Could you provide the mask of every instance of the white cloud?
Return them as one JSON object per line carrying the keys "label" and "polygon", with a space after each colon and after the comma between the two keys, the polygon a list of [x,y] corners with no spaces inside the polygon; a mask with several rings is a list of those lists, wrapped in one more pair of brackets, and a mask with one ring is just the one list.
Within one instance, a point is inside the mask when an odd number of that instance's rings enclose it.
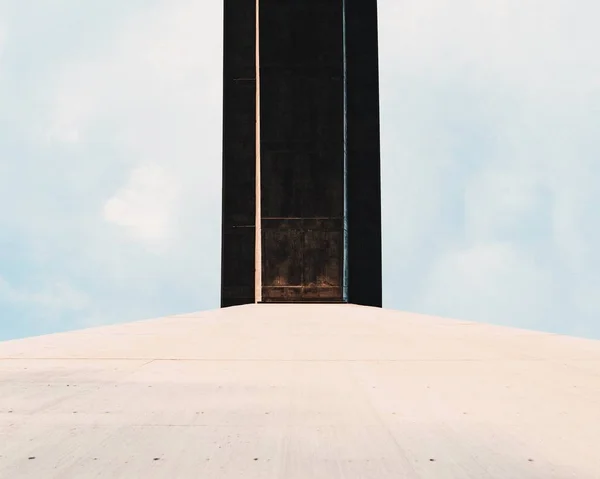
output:
{"label": "white cloud", "polygon": [[548,313],[550,309],[549,299],[553,292],[552,279],[548,273],[540,270],[528,256],[519,253],[515,247],[507,243],[486,243],[462,250],[452,251],[438,259],[426,280],[427,284],[424,294],[417,302],[420,307],[442,315],[501,324],[519,325],[523,327],[544,328],[544,313]]}
{"label": "white cloud", "polygon": [[2,16],[2,12],[0,9],[0,101],[2,101],[2,88],[3,78],[2,74],[3,66],[3,60],[7,35],[7,29],[3,23]]}
{"label": "white cloud", "polygon": [[0,20],[0,60],[2,57],[2,55],[4,51],[4,46],[6,39],[6,29],[2,22],[1,18]]}
{"label": "white cloud", "polygon": [[124,227],[131,236],[154,248],[164,246],[175,233],[176,226],[174,222],[179,206],[179,186],[176,179],[172,178],[167,171],[156,165],[144,165],[133,170],[128,183],[104,204],[103,214],[106,220],[117,225]]}
{"label": "white cloud", "polygon": [[[22,253],[18,270],[67,278],[75,287],[85,283],[91,306],[80,315],[63,313],[65,324],[83,324],[90,317],[96,322],[113,322],[218,306],[220,252],[220,216],[222,37],[222,4],[190,0],[161,0],[122,9],[111,3],[119,19],[103,17],[103,23],[90,36],[85,28],[68,19],[71,10],[79,16],[90,15],[78,3],[49,5],[46,12],[51,32],[66,23],[73,26],[68,36],[34,50],[12,51],[12,58],[26,57],[32,73],[22,78],[16,69],[12,80],[21,79],[20,89],[0,92],[18,98],[13,104],[23,106],[22,122],[13,125],[21,138],[8,144],[8,150],[0,141],[0,156],[20,157],[20,161],[11,163],[7,177],[1,179],[0,195],[7,200],[0,207],[3,230],[0,235]],[[48,291],[29,282],[21,303],[44,299],[33,294]],[[27,28],[30,13],[15,7],[16,24]],[[32,325],[41,310],[31,311]]]}
{"label": "white cloud", "polygon": [[101,55],[66,65],[54,81],[56,86],[55,109],[49,131],[53,138],[67,141],[73,136],[109,124],[112,129],[112,141],[118,141],[122,147],[133,148],[137,154],[168,155],[172,161],[171,151],[180,152],[176,140],[190,142],[189,134],[195,130],[196,138],[202,135],[202,127],[211,132],[220,124],[205,114],[206,109],[220,104],[220,77],[221,51],[219,44],[221,27],[213,22],[220,6],[189,0],[177,0],[172,2],[160,2],[157,6],[141,10],[127,21],[121,31],[108,45],[107,51]]}
{"label": "white cloud", "polygon": [[90,303],[90,299],[86,294],[75,289],[67,283],[63,281],[47,281],[40,290],[34,291],[13,287],[10,283],[0,276],[0,298],[5,301],[33,306],[45,310],[48,314],[52,314],[58,311],[81,311],[87,308]]}
{"label": "white cloud", "polygon": [[[127,21],[103,53],[65,66],[52,82],[54,93],[52,121],[47,131],[47,140],[69,143],[79,142],[82,147],[91,147],[99,140],[113,148],[113,158],[122,158],[122,164],[113,167],[130,170],[130,180],[114,196],[106,198],[103,210],[105,220],[126,227],[130,236],[154,247],[167,241],[184,241],[183,232],[190,238],[190,225],[176,226],[180,218],[188,218],[190,210],[202,215],[193,219],[196,231],[206,222],[218,223],[221,157],[220,149],[221,65],[221,25],[214,20],[221,16],[220,6],[189,0],[161,2],[156,6],[139,11]],[[206,241],[218,250],[218,235],[204,235]]]}
{"label": "white cloud", "polygon": [[[127,21],[118,35],[107,44],[109,48],[100,55],[66,65],[52,83],[54,87],[53,114],[45,137],[52,142],[79,143],[81,147],[92,147],[98,141],[111,146],[114,158],[120,158],[123,164],[114,166],[131,172],[128,184],[106,200],[103,209],[105,219],[126,228],[130,236],[154,247],[167,241],[198,240],[201,224],[213,224],[218,229],[220,211],[221,129],[221,25],[214,20],[222,16],[219,5],[187,0],[160,2],[157,6],[141,10]],[[190,233],[190,225],[176,226],[180,218],[188,218],[191,211],[201,215],[193,219],[195,233]],[[218,252],[218,233],[199,238]]]}
{"label": "white cloud", "polygon": [[[600,239],[599,194],[597,188],[600,177],[600,143],[595,132],[600,121],[600,59],[594,50],[600,39],[595,20],[600,12],[599,2],[556,0],[474,2],[470,0],[428,0],[404,2],[380,2],[381,87],[382,95],[385,250],[396,253],[386,257],[387,305],[466,318],[517,324],[561,323],[563,332],[574,331],[596,305],[591,303],[588,283],[600,268],[600,256],[594,250]],[[557,317],[570,307],[573,313],[572,320]],[[562,285],[558,295],[552,295],[554,283]]]}
{"label": "white cloud", "polygon": [[468,179],[465,188],[465,235],[469,242],[493,241],[517,235],[524,224],[532,225],[537,214],[549,205],[542,204],[545,198],[545,190],[539,179],[525,171],[512,171],[506,167],[496,171],[492,168],[487,168],[473,174]]}

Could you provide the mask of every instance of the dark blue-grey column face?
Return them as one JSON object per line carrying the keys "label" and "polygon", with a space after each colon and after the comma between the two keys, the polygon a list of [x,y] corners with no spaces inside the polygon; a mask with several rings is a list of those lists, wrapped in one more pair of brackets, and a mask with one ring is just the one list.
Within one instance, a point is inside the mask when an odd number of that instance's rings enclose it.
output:
{"label": "dark blue-grey column face", "polygon": [[[260,78],[261,158],[262,300],[266,302],[342,302],[381,306],[381,249],[377,35],[376,1],[370,0],[260,0]],[[223,243],[222,306],[241,304],[254,301],[254,243],[255,115],[255,19],[254,0],[225,0],[225,33]]]}
{"label": "dark blue-grey column face", "polygon": [[231,306],[254,302],[255,198],[255,144],[256,133],[255,120],[256,114],[255,103],[255,3],[249,0],[226,0],[224,11],[223,154],[222,237],[221,306]]}
{"label": "dark blue-grey column face", "polygon": [[382,307],[381,199],[380,152],[379,95],[377,8],[377,0],[344,0],[345,6],[346,29],[347,149],[347,164],[346,168],[347,184],[348,262],[348,295],[350,303]]}

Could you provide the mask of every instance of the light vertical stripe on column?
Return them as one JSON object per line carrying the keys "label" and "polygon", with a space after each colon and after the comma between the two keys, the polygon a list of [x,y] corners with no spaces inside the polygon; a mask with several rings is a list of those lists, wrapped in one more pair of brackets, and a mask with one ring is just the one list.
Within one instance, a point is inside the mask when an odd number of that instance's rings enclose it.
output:
{"label": "light vertical stripe on column", "polygon": [[260,32],[259,27],[260,21],[259,0],[256,0],[256,15],[255,68],[256,104],[256,152],[255,195],[256,199],[255,214],[255,303],[262,301],[262,242],[261,213],[261,148],[260,141],[261,137],[260,124]]}

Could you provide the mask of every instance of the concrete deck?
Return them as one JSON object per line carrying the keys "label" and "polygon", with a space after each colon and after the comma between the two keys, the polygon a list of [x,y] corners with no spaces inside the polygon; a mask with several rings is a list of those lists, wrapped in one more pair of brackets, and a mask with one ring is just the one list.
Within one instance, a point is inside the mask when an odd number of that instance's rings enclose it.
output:
{"label": "concrete deck", "polygon": [[254,305],[0,343],[0,478],[284,478],[297,479],[478,478],[600,478],[600,342],[348,305]]}

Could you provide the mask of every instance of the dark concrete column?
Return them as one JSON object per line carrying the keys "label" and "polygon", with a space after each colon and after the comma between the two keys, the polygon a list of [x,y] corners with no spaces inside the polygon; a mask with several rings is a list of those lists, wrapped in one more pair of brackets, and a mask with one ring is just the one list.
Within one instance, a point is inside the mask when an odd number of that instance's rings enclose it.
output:
{"label": "dark concrete column", "polygon": [[347,174],[348,272],[348,291],[349,303],[382,307],[381,199],[380,140],[378,45],[377,0],[345,0],[346,34],[347,128]]}
{"label": "dark concrete column", "polygon": [[[260,0],[259,31],[260,77],[260,204],[262,300],[266,302],[337,302],[341,301],[381,307],[381,234],[377,14],[376,0]],[[254,0],[225,0],[223,199],[222,306],[254,302],[255,281],[256,151],[256,13]]]}
{"label": "dark concrete column", "polygon": [[255,118],[255,5],[253,1],[245,0],[225,0],[224,7],[223,151],[222,238],[221,306],[230,306],[254,302],[255,194],[255,149],[256,141]]}

